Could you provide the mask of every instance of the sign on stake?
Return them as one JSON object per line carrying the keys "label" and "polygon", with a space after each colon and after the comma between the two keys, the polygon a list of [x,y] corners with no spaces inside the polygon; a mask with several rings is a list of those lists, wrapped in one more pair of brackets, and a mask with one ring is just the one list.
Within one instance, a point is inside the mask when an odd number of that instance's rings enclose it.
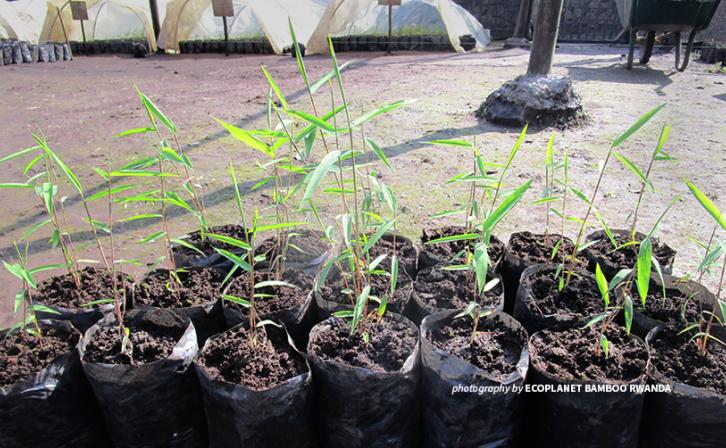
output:
{"label": "sign on stake", "polygon": [[86,42],[86,38],[84,26],[84,20],[88,20],[88,15],[87,6],[85,1],[71,1],[70,4],[72,15],[72,19],[80,21],[81,28],[83,41],[85,52],[88,57],[88,53],[89,55],[88,48]]}
{"label": "sign on stake", "polygon": [[234,17],[234,6],[232,0],[212,0],[213,15],[216,17],[222,17],[224,29],[225,41],[225,56],[229,56],[229,37],[228,30],[227,17]]}

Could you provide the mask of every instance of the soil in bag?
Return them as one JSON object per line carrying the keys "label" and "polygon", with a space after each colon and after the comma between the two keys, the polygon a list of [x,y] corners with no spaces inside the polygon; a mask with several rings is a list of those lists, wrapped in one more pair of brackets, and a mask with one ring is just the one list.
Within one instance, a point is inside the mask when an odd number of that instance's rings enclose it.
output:
{"label": "soil in bag", "polygon": [[503,286],[499,274],[488,274],[487,283],[498,280],[490,289],[486,290],[479,295],[475,272],[471,270],[448,270],[443,267],[447,265],[439,265],[422,270],[414,283],[414,290],[411,302],[406,311],[406,316],[418,325],[426,316],[440,311],[454,309],[463,309],[473,302],[479,303],[483,307],[488,307],[501,310],[503,306]]}
{"label": "soil in bag", "polygon": [[[528,407],[527,414],[529,446],[548,447],[581,446],[610,448],[615,447],[636,447],[644,398],[644,394],[629,390],[629,385],[644,385],[649,364],[648,352],[644,342],[635,335],[628,336],[623,328],[612,324],[608,326],[605,335],[610,343],[607,357],[601,347],[601,326],[597,324],[588,328],[576,328],[562,331],[546,330],[535,333],[529,341],[530,363],[528,382],[535,385],[550,385],[564,387],[580,386],[580,391],[574,389],[542,392],[532,392],[527,395]],[[594,387],[610,387],[610,390],[587,390]]]}
{"label": "soil in bag", "polygon": [[[270,320],[284,325],[298,344],[307,343],[307,336],[315,321],[315,311],[312,305],[312,294],[315,278],[305,272],[287,268],[279,277],[273,272],[256,270],[254,280],[255,287],[253,292],[259,296],[255,299],[255,308],[260,318]],[[248,308],[240,303],[240,299],[248,302],[252,296],[250,278],[250,274],[246,273],[231,282],[223,292],[223,312],[227,327],[231,328],[245,321],[248,315]],[[264,282],[268,282],[268,286],[258,287]],[[286,284],[269,284],[278,281]]]}
{"label": "soil in bag", "polygon": [[[677,334],[684,328],[672,325],[655,327],[648,335],[646,341],[649,347],[653,367],[649,376],[649,383],[670,386],[670,391],[647,393],[640,442],[640,447],[653,448],[689,447],[696,448],[715,448],[724,446],[726,414],[726,348],[714,339],[709,343],[705,355],[700,352],[692,333]],[[726,331],[721,327],[713,327],[713,336],[721,341],[726,341]]]}
{"label": "soil in bag", "polygon": [[[467,247],[472,254],[478,239],[472,239],[446,242],[444,243],[430,243],[430,241],[447,236],[461,235],[469,233],[476,233],[472,231],[467,232],[465,226],[446,226],[438,228],[424,228],[422,232],[421,239],[422,249],[419,254],[419,270],[443,263],[450,264],[461,264],[454,261],[462,259]],[[504,243],[497,236],[492,235],[488,249],[488,253],[493,271],[499,272],[505,249]]]}
{"label": "soil in bag", "polygon": [[633,298],[633,312],[632,332],[644,339],[652,329],[661,324],[675,324],[683,328],[692,323],[697,322],[704,312],[712,312],[715,297],[706,288],[695,282],[682,280],[665,274],[662,282],[655,274],[651,279],[645,304],[642,304],[635,285],[631,294]]}
{"label": "soil in bag", "polygon": [[[349,292],[353,283],[352,273],[341,274],[334,268],[317,291],[314,291],[315,314],[318,322],[326,319],[338,311],[353,309],[355,300]],[[390,297],[391,275],[370,275],[367,282],[371,287],[371,294],[379,298],[385,296],[387,301],[386,310],[403,315],[412,300],[413,288],[413,282],[408,274],[400,269],[393,297]]]}
{"label": "soil in bag", "polygon": [[319,271],[322,265],[329,257],[332,251],[331,243],[325,240],[325,236],[320,232],[308,231],[300,232],[286,232],[282,234],[283,243],[287,242],[287,247],[283,254],[284,244],[281,244],[277,235],[268,238],[259,243],[255,251],[256,255],[264,255],[266,259],[255,266],[259,269],[279,269],[280,263],[286,268],[299,270],[314,275]]}
{"label": "soil in bag", "polygon": [[115,447],[204,447],[207,439],[205,419],[197,377],[189,366],[198,352],[197,340],[193,324],[187,319],[182,319],[170,310],[133,310],[126,315],[124,324],[130,331],[125,344],[114,316],[110,315],[89,329],[82,339],[80,350],[83,367],[99,403]]}
{"label": "soil in bag", "polygon": [[[528,335],[522,326],[509,316],[501,312],[495,312],[479,320],[476,334],[472,337],[473,321],[469,316],[457,317],[458,310],[448,310],[428,316],[421,325],[421,374],[423,447],[452,447],[516,446],[520,432],[524,395],[513,391],[511,386],[523,386],[529,362],[527,341]],[[484,388],[503,388],[496,392]]]}
{"label": "soil in bag", "polygon": [[418,446],[419,426],[419,399],[418,395],[419,361],[418,330],[411,322],[400,316],[388,312],[382,320],[366,319],[352,337],[350,322],[332,317],[316,325],[311,331],[308,346],[308,358],[313,372],[316,408],[317,433],[321,436],[320,447],[373,448],[389,447],[408,448]]}
{"label": "soil in bag", "polygon": [[[104,268],[86,267],[78,272],[81,285],[77,285],[72,276],[68,273],[50,278],[38,284],[37,291],[33,291],[33,300],[50,308],[57,313],[43,312],[36,313],[38,319],[53,319],[68,320],[82,333],[102,318],[107,313],[113,310],[114,304],[103,302],[114,298],[114,282],[110,272]],[[134,282],[130,276],[116,272],[116,284],[120,301],[125,297],[127,310],[133,306],[132,294]]]}
{"label": "soil in bag", "polygon": [[310,416],[312,393],[311,377],[305,360],[289,343],[285,331],[269,325],[256,332],[256,341],[253,345],[247,325],[243,323],[209,340],[195,363],[195,367],[201,386],[209,430],[209,448],[258,448],[276,447],[305,448],[313,446]]}
{"label": "soil in bag", "polygon": [[558,274],[558,265],[533,265],[523,272],[514,307],[514,317],[531,333],[544,329],[566,329],[585,325],[592,317],[604,311],[604,302],[600,295],[595,278],[592,274],[586,271],[574,271],[569,282],[565,282],[563,289],[559,288],[560,278]]}
{"label": "soil in bag", "polygon": [[371,261],[382,255],[387,255],[385,259],[378,265],[378,268],[387,272],[391,271],[391,260],[394,252],[398,259],[400,270],[405,270],[409,277],[413,278],[417,275],[418,267],[418,255],[419,249],[415,246],[411,240],[401,235],[393,233],[386,233],[369,249],[369,256]]}
{"label": "soil in bag", "polygon": [[[546,235],[524,231],[511,234],[504,253],[501,271],[505,289],[505,301],[504,308],[505,312],[512,313],[521,276],[525,269],[536,264],[558,264],[571,257],[575,245],[569,238],[554,234]],[[587,260],[577,256],[576,260],[578,269],[587,267]]]}
{"label": "soil in bag", "polygon": [[157,269],[146,274],[136,286],[134,296],[136,308],[161,308],[171,310],[182,318],[189,318],[193,322],[199,345],[203,344],[207,338],[226,329],[222,308],[221,299],[222,283],[225,278],[225,273],[217,268],[210,267],[200,268],[191,267],[177,270],[174,278],[170,277],[170,271],[163,269]]}
{"label": "soil in bag", "polygon": [[[241,253],[241,249],[233,245],[205,236],[209,233],[234,238],[241,241],[246,241],[247,236],[245,228],[240,225],[232,224],[210,227],[204,235],[198,230],[181,237],[180,240],[188,244],[185,245],[176,244],[172,247],[172,251],[175,264],[178,268],[183,267],[195,266],[200,267],[217,267],[228,272],[232,266],[231,262],[216,252],[214,248],[224,249],[238,254]],[[193,246],[193,248],[187,246],[189,245]]]}
{"label": "soil in bag", "polygon": [[95,448],[109,445],[107,433],[89,384],[83,372],[76,348],[81,335],[68,321],[43,320],[39,322],[42,338],[30,334],[27,330],[35,330],[34,326],[0,334],[0,443],[3,448]]}
{"label": "soil in bag", "polygon": [[[612,230],[616,246],[607,236],[603,230],[591,233],[586,239],[586,243],[595,242],[582,250],[589,261],[589,270],[594,273],[596,264],[599,263],[605,276],[610,279],[622,269],[629,269],[636,265],[640,245],[634,244],[626,244],[632,241],[630,230]],[[666,244],[661,242],[656,237],[652,237],[653,255],[658,261],[664,274],[671,274],[676,251]],[[640,232],[636,232],[635,241],[640,242],[647,237]]]}

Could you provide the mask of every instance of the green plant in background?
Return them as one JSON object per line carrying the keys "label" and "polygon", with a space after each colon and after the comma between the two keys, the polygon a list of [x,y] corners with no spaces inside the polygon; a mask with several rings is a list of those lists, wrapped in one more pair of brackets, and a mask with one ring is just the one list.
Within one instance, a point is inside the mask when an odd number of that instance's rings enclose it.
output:
{"label": "green plant in background", "polygon": [[[702,319],[697,323],[686,328],[683,332],[688,331],[695,332],[691,339],[697,341],[701,355],[705,355],[707,351],[709,341],[713,340],[725,345],[724,342],[712,335],[712,329],[715,322],[719,322],[722,326],[725,323],[720,319],[726,316],[726,301],[722,300],[721,296],[723,289],[726,270],[726,257],[725,255],[722,266],[716,296],[712,310],[707,313],[709,319]],[[717,206],[700,190],[692,182],[685,180],[686,184],[693,195],[714,220],[722,230],[726,230],[726,219]],[[721,318],[716,314],[720,311]]]}

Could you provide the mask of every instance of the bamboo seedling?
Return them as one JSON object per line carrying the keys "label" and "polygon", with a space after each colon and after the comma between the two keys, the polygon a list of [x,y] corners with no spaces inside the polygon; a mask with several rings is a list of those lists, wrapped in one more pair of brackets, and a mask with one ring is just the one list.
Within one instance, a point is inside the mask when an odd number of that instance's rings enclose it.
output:
{"label": "bamboo seedling", "polygon": [[593,212],[596,199],[606,170],[616,148],[620,146],[639,130],[657,114],[666,105],[662,104],[643,115],[632,125],[624,132],[614,139],[600,168],[597,182],[591,196],[584,199],[588,205],[587,210],[584,217],[581,221],[580,226],[573,250],[566,268],[566,273],[565,285],[569,283],[575,268],[577,254],[581,247],[582,239],[590,216]]}

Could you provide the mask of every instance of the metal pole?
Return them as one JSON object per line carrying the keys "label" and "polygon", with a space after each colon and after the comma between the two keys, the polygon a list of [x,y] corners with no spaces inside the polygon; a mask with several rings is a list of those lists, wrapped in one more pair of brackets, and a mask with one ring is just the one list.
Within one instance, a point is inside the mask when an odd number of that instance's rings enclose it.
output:
{"label": "metal pole", "polygon": [[150,11],[152,20],[152,24],[155,37],[158,40],[160,32],[160,28],[158,8],[157,1],[155,0],[149,0]]}
{"label": "metal pole", "polygon": [[84,26],[84,21],[82,20],[80,20],[82,34],[85,52],[86,56],[90,55],[89,54],[88,45],[87,47],[85,31]]}
{"label": "metal pole", "polygon": [[227,16],[222,16],[224,28],[225,42],[225,56],[229,56],[229,48],[228,35],[228,31]]}
{"label": "metal pole", "polygon": [[388,55],[392,54],[391,50],[392,32],[392,6],[390,3],[388,6],[388,36],[387,49],[387,53]]}

